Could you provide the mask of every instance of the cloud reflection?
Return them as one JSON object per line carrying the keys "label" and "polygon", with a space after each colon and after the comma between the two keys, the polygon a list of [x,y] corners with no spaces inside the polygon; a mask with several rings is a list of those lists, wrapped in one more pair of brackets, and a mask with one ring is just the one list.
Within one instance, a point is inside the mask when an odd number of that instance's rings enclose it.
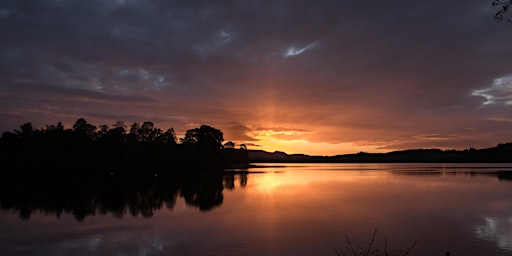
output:
{"label": "cloud reflection", "polygon": [[493,217],[486,216],[484,219],[485,223],[481,225],[477,225],[475,228],[475,233],[478,238],[483,240],[495,242],[500,249],[508,251],[512,251],[512,217],[505,217],[501,218]]}

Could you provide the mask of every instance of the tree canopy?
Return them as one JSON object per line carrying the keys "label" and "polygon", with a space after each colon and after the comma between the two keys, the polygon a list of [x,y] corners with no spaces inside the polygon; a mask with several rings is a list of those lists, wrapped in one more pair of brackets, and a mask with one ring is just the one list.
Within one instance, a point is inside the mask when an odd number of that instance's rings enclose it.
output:
{"label": "tree canopy", "polygon": [[128,127],[123,121],[117,121],[110,127],[106,124],[95,126],[89,123],[83,118],[79,118],[73,125],[71,129],[65,129],[61,122],[54,125],[48,125],[39,129],[35,128],[31,123],[21,124],[20,129],[13,132],[4,132],[0,140],[0,161],[7,163],[17,169],[32,169],[36,170],[47,169],[55,169],[58,175],[73,170],[79,170],[83,173],[97,172],[102,173],[109,173],[113,170],[126,169],[136,170],[136,172],[143,172],[148,169],[154,170],[169,169],[220,169],[227,168],[232,165],[248,165],[247,150],[236,150],[232,152],[226,152],[221,144],[224,140],[222,131],[213,127],[206,125],[187,130],[184,137],[180,140],[181,144],[177,144],[177,137],[173,128],[169,128],[165,132],[159,128],[152,122],[146,121],[141,124],[136,122]]}
{"label": "tree canopy", "polygon": [[185,144],[199,144],[208,143],[212,144],[215,148],[222,148],[222,143],[224,140],[222,131],[207,125],[202,125],[198,128],[188,129],[184,137],[180,141]]}

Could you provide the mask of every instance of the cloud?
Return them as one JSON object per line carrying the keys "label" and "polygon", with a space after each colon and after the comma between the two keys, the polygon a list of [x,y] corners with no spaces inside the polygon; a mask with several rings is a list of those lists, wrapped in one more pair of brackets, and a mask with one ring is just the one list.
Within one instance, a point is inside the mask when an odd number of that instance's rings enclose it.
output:
{"label": "cloud", "polygon": [[512,121],[512,116],[507,116],[509,117],[503,116],[499,116],[501,117],[491,117],[487,118],[488,120],[493,121],[502,122],[511,123]]}
{"label": "cloud", "polygon": [[24,98],[37,101],[38,100],[48,102],[48,100],[58,101],[81,102],[92,102],[97,104],[108,103],[117,103],[136,104],[151,101],[151,98],[143,95],[133,95],[111,94],[96,91],[81,89],[71,88],[55,84],[25,83],[13,83],[8,86],[3,88],[2,93],[6,96],[5,100],[10,100],[7,98],[14,97]]}
{"label": "cloud", "polygon": [[473,90],[472,93],[473,96],[480,96],[486,99],[482,104],[485,105],[501,104],[508,105],[512,105],[512,75],[502,76],[504,77],[495,78],[491,86],[483,89]]}
{"label": "cloud", "polygon": [[11,14],[9,10],[1,9],[0,10],[0,20],[1,18],[5,18],[7,17]]}
{"label": "cloud", "polygon": [[498,144],[489,144],[484,140],[475,139],[467,138],[456,139],[440,140],[429,140],[431,139],[423,140],[405,139],[396,141],[382,142],[376,148],[377,150],[382,151],[390,151],[408,149],[437,149],[448,150],[457,149],[480,148],[494,147]]}
{"label": "cloud", "polygon": [[422,134],[424,135],[420,135],[414,136],[420,139],[428,140],[432,140],[437,141],[446,140],[457,139],[458,137],[457,135],[453,134],[444,135],[440,134]]}
{"label": "cloud", "polygon": [[298,47],[292,46],[287,48],[284,54],[285,59],[287,57],[296,56],[301,54],[310,49],[314,47],[317,43],[315,43],[317,42],[306,45],[307,46],[296,48]]}
{"label": "cloud", "polygon": [[261,131],[269,131],[279,133],[309,133],[312,132],[306,129],[296,128],[278,127],[257,127],[256,130]]}
{"label": "cloud", "polygon": [[231,125],[224,127],[223,126],[222,132],[223,130],[225,140],[234,141],[256,141],[257,139],[252,136],[248,135],[251,133],[252,129],[248,127],[241,124],[233,124],[235,125]]}
{"label": "cloud", "polygon": [[263,146],[258,144],[252,143],[243,143],[248,147],[254,147],[259,148]]}
{"label": "cloud", "polygon": [[355,145],[373,142],[376,148],[385,145],[404,146],[456,146],[476,137],[480,140],[476,145],[492,145],[512,139],[512,132],[507,131],[511,97],[510,68],[512,34],[506,32],[510,24],[494,23],[492,5],[478,0],[465,1],[464,5],[442,1],[413,1],[408,4],[379,1],[312,1],[290,0],[265,2],[261,1],[141,1],[137,0],[113,1],[92,0],[88,1],[36,1],[29,5],[21,1],[1,1],[0,8],[0,113],[9,118],[0,120],[0,129],[9,130],[28,120],[73,121],[84,114],[91,115],[91,122],[111,123],[110,118],[160,120],[160,127],[174,127],[177,132],[183,132],[195,124],[211,124],[224,130],[227,139],[259,143],[254,138],[266,131],[283,140],[301,140],[312,143]]}

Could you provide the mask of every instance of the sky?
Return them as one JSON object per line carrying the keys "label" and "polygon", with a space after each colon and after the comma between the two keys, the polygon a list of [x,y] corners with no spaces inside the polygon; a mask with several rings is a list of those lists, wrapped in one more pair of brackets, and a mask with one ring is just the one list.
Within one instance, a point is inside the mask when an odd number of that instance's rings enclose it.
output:
{"label": "sky", "polygon": [[490,0],[427,1],[335,0],[225,0],[221,1],[127,0],[37,0],[32,1],[0,0],[0,131],[12,131],[28,121],[38,128],[61,121],[68,129],[80,117],[97,126],[121,120],[127,123],[150,121],[163,130],[173,127],[180,137],[189,129],[205,124],[223,131],[225,140],[247,145],[249,149],[320,155],[331,155],[362,152],[382,152],[421,148],[459,149],[492,147],[500,143],[512,142],[512,23],[494,21],[493,15],[498,10]]}

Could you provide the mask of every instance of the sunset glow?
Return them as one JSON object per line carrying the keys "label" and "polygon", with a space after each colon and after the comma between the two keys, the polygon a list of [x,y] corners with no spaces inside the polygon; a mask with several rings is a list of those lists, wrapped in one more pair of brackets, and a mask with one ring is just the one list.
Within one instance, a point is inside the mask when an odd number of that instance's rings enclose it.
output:
{"label": "sunset glow", "polygon": [[321,0],[312,2],[282,1],[261,2],[231,1],[224,2],[200,1],[171,2],[163,1],[41,1],[33,5],[18,1],[2,1],[0,8],[0,131],[12,131],[28,121],[38,128],[61,122],[68,128],[80,117],[97,126],[122,120],[128,123],[150,121],[163,130],[173,127],[180,136],[191,128],[204,124],[223,130],[225,140],[247,145],[248,149],[324,155],[364,152],[384,152],[415,148],[459,149],[492,147],[512,140],[512,69],[511,24],[493,20],[495,11],[489,1],[467,1],[462,4],[443,1],[416,1],[407,4],[401,3]]}
{"label": "sunset glow", "polygon": [[382,150],[376,150],[375,147],[369,146],[357,146],[350,143],[339,143],[333,144],[321,142],[316,143],[305,140],[288,140],[278,139],[270,135],[265,136],[259,137],[261,136],[256,137],[263,146],[259,147],[263,150],[271,152],[278,151],[286,152],[290,154],[298,154],[307,152],[308,154],[319,155],[335,155],[341,153],[366,152],[370,151],[374,152]]}

